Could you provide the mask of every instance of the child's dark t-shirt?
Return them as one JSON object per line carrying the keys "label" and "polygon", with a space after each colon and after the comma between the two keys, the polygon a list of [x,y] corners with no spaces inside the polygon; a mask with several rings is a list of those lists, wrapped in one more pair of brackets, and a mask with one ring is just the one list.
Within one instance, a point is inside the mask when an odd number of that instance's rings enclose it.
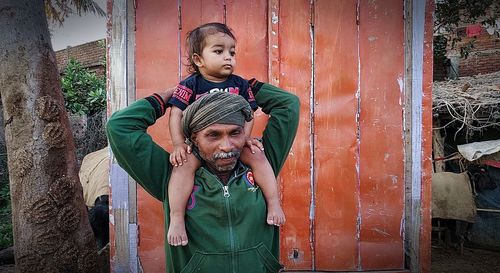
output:
{"label": "child's dark t-shirt", "polygon": [[222,91],[240,95],[247,100],[253,110],[258,109],[254,96],[248,83],[246,80],[232,73],[224,82],[218,83],[211,82],[205,79],[199,74],[195,73],[179,83],[170,100],[169,100],[168,104],[173,105],[184,111],[188,105],[189,105],[199,98],[212,92]]}

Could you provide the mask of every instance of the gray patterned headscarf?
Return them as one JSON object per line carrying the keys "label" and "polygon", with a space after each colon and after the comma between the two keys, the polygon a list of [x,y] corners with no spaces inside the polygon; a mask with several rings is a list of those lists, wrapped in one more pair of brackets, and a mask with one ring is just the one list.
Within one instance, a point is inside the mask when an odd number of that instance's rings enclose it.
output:
{"label": "gray patterned headscarf", "polygon": [[226,92],[214,92],[200,98],[186,108],[183,113],[182,122],[184,135],[189,141],[191,134],[202,130],[213,124],[232,124],[244,126],[245,121],[251,121],[253,118],[253,112],[249,104],[242,96]]}

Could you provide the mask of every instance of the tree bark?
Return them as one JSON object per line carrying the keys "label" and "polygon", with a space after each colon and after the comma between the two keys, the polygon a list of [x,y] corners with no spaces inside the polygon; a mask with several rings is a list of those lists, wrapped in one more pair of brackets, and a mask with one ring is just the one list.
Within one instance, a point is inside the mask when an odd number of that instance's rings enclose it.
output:
{"label": "tree bark", "polygon": [[90,226],[76,167],[75,148],[61,90],[59,75],[48,29],[43,0],[1,0],[0,8],[0,94],[3,105],[4,121],[10,180],[16,272],[97,272],[97,249]]}

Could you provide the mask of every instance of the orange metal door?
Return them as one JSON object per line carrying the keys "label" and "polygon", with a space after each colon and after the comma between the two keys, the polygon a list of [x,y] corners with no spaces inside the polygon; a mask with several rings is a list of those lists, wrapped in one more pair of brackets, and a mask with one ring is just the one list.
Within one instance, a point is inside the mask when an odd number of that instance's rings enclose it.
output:
{"label": "orange metal door", "polygon": [[[288,221],[281,229],[281,262],[290,270],[354,271],[404,269],[404,160],[403,123],[404,41],[403,0],[314,0],[182,0],[154,1],[138,0],[136,10],[136,77],[138,98],[172,86],[186,76],[184,44],[186,32],[201,24],[213,21],[225,22],[234,30],[237,40],[237,74],[247,78],[253,77],[274,84],[299,96],[301,101],[301,112],[299,130],[294,144],[279,179],[283,205]],[[140,228],[139,253],[144,272],[164,272],[164,234],[163,211],[160,203],[152,199],[141,188],[138,195],[138,221]],[[157,142],[167,149],[171,147],[166,116],[149,130]],[[258,136],[265,124],[266,116],[258,111],[254,134]]]}
{"label": "orange metal door", "polygon": [[360,222],[360,238],[359,251],[361,270],[404,268],[403,237],[404,186],[403,173],[404,164],[403,151],[403,108],[404,46],[404,35],[403,6],[401,1],[397,0],[374,1],[360,0],[359,27],[360,77],[359,130]]}
{"label": "orange metal door", "polygon": [[[136,48],[135,52],[136,60],[136,94],[137,98],[145,97],[153,93],[175,85],[179,80],[179,40],[177,1],[138,1],[136,11]],[[152,197],[138,185],[137,196],[138,224],[139,230],[138,253],[144,272],[165,272],[164,235],[165,224],[163,217],[163,209],[162,204]],[[168,130],[167,118],[162,118],[148,131],[157,143],[165,148],[172,148]]]}
{"label": "orange metal door", "polygon": [[271,10],[271,21],[276,37],[275,42],[270,44],[270,48],[274,48],[278,50],[272,57],[272,61],[278,64],[273,69],[271,75],[277,85],[299,96],[301,103],[299,129],[292,149],[281,173],[279,182],[282,190],[282,202],[287,219],[287,223],[281,228],[281,254],[280,261],[284,263],[287,269],[313,269],[314,259],[312,236],[313,224],[311,212],[312,191],[311,182],[311,144],[313,140],[311,134],[311,114],[312,68],[311,12],[309,0],[292,0],[285,3],[279,0],[280,5]]}
{"label": "orange metal door", "polygon": [[315,226],[315,254],[316,268],[322,270],[356,270],[359,260],[359,231],[358,227],[359,211],[359,163],[358,120],[359,69],[358,26],[356,22],[357,2],[348,0],[336,1],[321,0],[315,2],[315,16],[314,20],[315,40],[315,81],[314,96],[316,103],[314,112],[316,141],[315,146],[315,175],[316,185],[315,189],[316,201]]}

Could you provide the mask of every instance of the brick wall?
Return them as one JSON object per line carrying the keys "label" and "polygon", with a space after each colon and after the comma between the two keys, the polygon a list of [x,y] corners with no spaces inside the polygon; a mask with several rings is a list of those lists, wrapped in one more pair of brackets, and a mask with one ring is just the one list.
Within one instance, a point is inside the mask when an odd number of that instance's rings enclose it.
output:
{"label": "brick wall", "polygon": [[103,45],[105,43],[105,39],[101,40],[95,41],[72,47],[69,47],[63,50],[56,51],[56,56],[58,67],[60,72],[62,72],[66,66],[67,62],[72,58],[76,59],[77,61],[81,63],[83,67],[87,68],[91,71],[95,71],[99,75],[105,75],[105,67],[103,63],[105,59],[106,49]]}
{"label": "brick wall", "polygon": [[439,81],[444,80],[447,76],[447,72],[446,57],[442,56],[434,56],[433,65],[433,80],[435,81]]}
{"label": "brick wall", "polygon": [[[474,45],[467,58],[460,58],[459,75],[462,76],[471,76],[473,75],[490,73],[500,71],[500,38],[495,35],[490,35],[483,29],[480,35],[476,37]],[[472,37],[463,37],[461,43],[466,43],[475,39]]]}
{"label": "brick wall", "polygon": [[[471,76],[481,74],[486,74],[500,71],[500,39],[498,33],[491,35],[482,27],[480,34],[473,37],[468,37],[466,32],[467,26],[461,26],[456,30],[458,35],[461,39],[456,46],[457,50],[473,41],[473,48],[471,48],[467,57],[461,57],[459,61],[459,76]],[[433,78],[436,81],[444,80],[448,76],[449,60],[445,57],[440,58],[434,55]],[[447,52],[450,53],[450,48]],[[448,47],[451,43],[450,41]]]}

